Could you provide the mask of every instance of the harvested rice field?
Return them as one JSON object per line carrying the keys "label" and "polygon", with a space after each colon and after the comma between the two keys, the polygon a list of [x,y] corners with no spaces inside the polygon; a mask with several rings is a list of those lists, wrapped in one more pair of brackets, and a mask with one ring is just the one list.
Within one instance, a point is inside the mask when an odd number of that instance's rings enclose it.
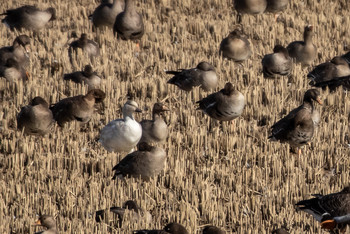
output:
{"label": "harvested rice field", "polygon": [[[346,0],[292,0],[275,22],[275,14],[242,15],[240,24],[232,0],[177,0],[135,1],[137,11],[141,13],[145,24],[145,31],[139,46],[134,42],[117,39],[111,30],[95,30],[88,17],[100,3],[96,0],[54,1],[44,0],[0,1],[1,12],[25,5],[36,5],[39,9],[56,8],[57,19],[51,22],[43,29],[35,33],[29,30],[12,31],[3,24],[0,25],[0,47],[11,45],[17,35],[25,34],[30,37],[29,81],[12,83],[0,78],[0,233],[34,233],[45,228],[32,226],[40,213],[55,216],[58,233],[130,233],[134,230],[147,229],[162,229],[167,223],[178,222],[185,226],[189,233],[202,233],[203,227],[209,224],[217,226],[229,233],[270,233],[277,228],[284,227],[291,233],[327,233],[311,215],[296,209],[295,205],[298,201],[312,198],[311,194],[327,194],[341,191],[350,182],[350,138],[349,134],[350,106],[350,94],[341,88],[334,92],[320,89],[324,105],[314,105],[321,114],[321,121],[309,146],[303,146],[301,155],[290,153],[290,145],[268,140],[272,125],[302,103],[304,92],[311,88],[306,76],[316,65],[348,52],[350,48],[350,3]],[[167,152],[166,164],[163,172],[147,181],[131,178],[111,180],[114,174],[112,169],[127,153],[107,152],[98,141],[101,129],[112,120],[122,117],[121,109],[131,92],[143,113],[135,113],[135,120],[151,119],[153,103],[161,101],[171,110],[164,114],[169,133],[165,142],[156,144]],[[64,74],[82,70],[88,63],[103,78],[99,88],[106,93],[104,113],[94,113],[92,119],[85,125],[75,121],[68,123],[62,128],[55,124],[54,129],[44,137],[27,135],[17,129],[16,117],[20,110],[36,96],[42,96],[50,105],[64,98],[88,93],[88,87],[63,80]],[[226,82],[231,82],[245,97],[246,105],[242,115],[233,121],[220,123],[197,109],[195,102],[211,94],[197,87],[188,93],[166,82],[172,77],[164,71],[195,67],[200,61],[207,61],[215,67],[219,82],[215,91],[222,89]],[[317,56],[312,67],[294,64],[290,76],[273,79],[263,78],[261,62],[264,55],[271,53],[276,44],[287,46],[291,41],[302,40],[304,27],[309,24],[314,26],[313,42],[317,48]],[[244,62],[236,63],[219,55],[221,40],[238,27],[242,28],[252,46],[252,56]],[[128,211],[120,228],[116,217],[109,213],[103,222],[95,222],[95,211],[121,205],[130,198],[152,215],[152,222],[142,219],[136,222]],[[100,46],[100,55],[91,59],[79,50],[71,63],[67,52],[73,30],[78,35],[85,33]]]}

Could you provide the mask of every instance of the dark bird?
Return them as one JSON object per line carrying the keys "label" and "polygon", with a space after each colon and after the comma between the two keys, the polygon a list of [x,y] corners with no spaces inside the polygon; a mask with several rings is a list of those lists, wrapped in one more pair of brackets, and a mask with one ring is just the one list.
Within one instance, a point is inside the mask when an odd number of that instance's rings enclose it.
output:
{"label": "dark bird", "polygon": [[40,135],[44,135],[48,133],[52,128],[54,122],[53,115],[51,111],[47,102],[42,98],[38,96],[31,100],[30,104],[21,108],[21,110],[17,116],[17,128],[20,130],[24,129],[24,134]]}
{"label": "dark bird", "polygon": [[263,71],[264,77],[275,78],[279,76],[286,76],[290,74],[292,67],[292,60],[289,56],[288,51],[287,49],[280,45],[276,45],[273,50],[273,52],[274,53],[265,55],[262,60]]}
{"label": "dark bird", "polygon": [[214,226],[208,225],[210,226],[206,226],[203,230],[203,234],[226,234],[226,232],[215,226]]}
{"label": "dark bird", "polygon": [[132,216],[131,214],[132,219],[132,223],[138,222],[139,221],[143,219],[148,223],[152,222],[152,217],[150,213],[147,211],[145,211],[140,207],[133,200],[129,200],[124,203],[122,207],[111,207],[108,209],[101,210],[97,211],[96,212],[95,218],[96,222],[101,222],[106,219],[105,218],[106,214],[110,212],[117,216],[118,222],[119,227],[121,227],[125,214],[128,210],[132,212]]}
{"label": "dark bird", "polygon": [[98,44],[92,40],[89,40],[87,36],[87,34],[83,33],[79,39],[74,41],[71,43],[70,44],[68,51],[71,63],[72,63],[73,57],[72,59],[73,53],[73,52],[77,53],[78,48],[79,48],[91,58],[92,58],[96,57],[100,55],[100,50]]}
{"label": "dark bird", "polygon": [[140,122],[142,129],[142,136],[139,142],[148,142],[146,143],[160,142],[164,141],[167,138],[168,134],[168,127],[161,115],[161,114],[165,112],[170,110],[163,104],[161,103],[155,103],[153,107],[152,116],[153,116],[152,120],[143,120]]}
{"label": "dark bird", "polygon": [[92,21],[95,27],[104,27],[113,28],[117,15],[123,11],[125,6],[125,4],[124,0],[113,0],[112,4],[108,2],[103,2],[94,10],[93,14],[88,17],[92,20]]}
{"label": "dark bird", "polygon": [[40,10],[34,6],[27,5],[14,9],[8,10],[0,15],[7,15],[3,20],[2,18],[2,23],[6,24],[11,30],[25,28],[25,29],[37,31],[45,27],[48,22],[56,19],[56,10],[51,7],[45,10]]}
{"label": "dark bird", "polygon": [[129,176],[136,178],[141,178],[143,180],[149,181],[151,177],[158,175],[164,168],[166,159],[166,152],[162,149],[158,147],[151,146],[145,142],[139,143],[139,150],[131,153],[124,157],[117,165],[113,167],[114,174],[113,179],[122,176],[122,178]]}
{"label": "dark bird", "polygon": [[312,41],[313,33],[313,26],[310,25],[305,27],[304,32],[304,41],[295,41],[290,43],[287,47],[288,52],[290,57],[294,58],[295,59],[297,63],[301,63],[303,65],[310,65],[314,62],[315,58],[316,60],[317,50],[315,46]]}
{"label": "dark bird", "polygon": [[225,84],[224,90],[223,88],[218,92],[211,94],[205,98],[197,102],[199,105],[198,110],[201,110],[212,118],[221,121],[230,121],[238,117],[242,114],[245,104],[245,99],[242,93],[235,89],[231,82]]}
{"label": "dark bird", "polygon": [[254,14],[259,14],[264,12],[267,6],[267,1],[265,0],[234,0],[234,4],[235,8],[239,13]]}
{"label": "dark bird", "polygon": [[311,80],[310,85],[317,87],[324,87],[329,86],[330,89],[333,90],[335,89],[334,84],[338,83],[340,77],[350,76],[350,69],[349,65],[346,60],[342,57],[336,56],[338,57],[334,57],[331,61],[323,63],[315,67],[312,71],[308,73],[307,77]]}
{"label": "dark bird", "polygon": [[64,123],[76,120],[83,123],[87,123],[91,118],[94,111],[94,107],[95,103],[99,103],[103,101],[105,97],[105,93],[99,89],[92,89],[85,95],[80,95],[63,99],[58,102],[50,107],[54,117],[60,127],[64,127]]}
{"label": "dark bird", "polygon": [[56,228],[56,223],[53,217],[49,215],[41,215],[38,220],[34,223],[34,226],[42,226],[48,229],[44,231],[37,232],[34,234],[58,234],[58,232]]}
{"label": "dark bird", "polygon": [[4,65],[0,65],[0,77],[4,77],[7,81],[16,83],[14,82],[21,81],[19,80],[25,81],[29,79],[29,75],[26,71],[15,59],[11,58],[9,58]]}
{"label": "dark bird", "polygon": [[[310,142],[313,136],[315,127],[318,123],[320,118],[319,114],[314,108],[313,101],[319,102],[317,103],[322,104],[319,91],[316,89],[309,89],[304,95],[303,104],[297,108],[293,110],[286,116],[274,124],[271,128],[273,134],[268,138],[274,141],[279,141],[282,143],[286,142],[290,144],[293,149],[298,148]],[[299,154],[301,153],[299,150]]]}
{"label": "dark bird", "polygon": [[17,63],[24,67],[29,64],[29,58],[27,54],[28,52],[28,47],[30,44],[30,39],[28,36],[24,35],[19,35],[21,36],[17,36],[13,42],[12,46],[9,46],[0,48],[0,65],[4,65],[9,58],[15,59]]}
{"label": "dark bird", "polygon": [[241,62],[245,60],[249,59],[252,53],[250,43],[247,39],[246,37],[240,29],[236,29],[230,33],[227,37],[223,39],[220,45],[220,52],[222,56],[226,58],[231,59],[236,62]]}
{"label": "dark bird", "polygon": [[217,74],[216,76],[215,68],[210,64],[206,62],[200,62],[196,68],[187,69],[183,69],[179,71],[166,71],[166,74],[170,74],[174,75],[167,83],[176,85],[181,89],[185,91],[192,91],[193,87],[200,86],[203,90],[208,91],[216,88],[218,81]]}
{"label": "dark bird", "polygon": [[133,234],[189,234],[185,227],[178,223],[169,223],[169,224],[165,226],[163,230],[142,230],[134,231]]}
{"label": "dark bird", "polygon": [[289,234],[289,233],[286,229],[282,228],[279,228],[274,230],[273,229],[272,234]]}
{"label": "dark bird", "polygon": [[337,227],[343,231],[346,229],[346,225],[350,225],[350,187],[348,186],[338,193],[334,193],[326,195],[317,194],[313,194],[314,198],[307,200],[303,200],[297,203],[296,205],[299,209],[308,213],[312,215],[317,221],[321,223],[322,228],[329,229],[331,230]]}
{"label": "dark bird", "polygon": [[134,0],[125,0],[125,7],[124,11],[117,15],[114,25],[113,30],[115,35],[117,33],[118,37],[119,37],[124,40],[134,40],[141,39],[144,33],[144,25],[142,17],[142,15],[136,11],[134,4]]}
{"label": "dark bird", "polygon": [[85,84],[88,85],[89,90],[97,88],[100,84],[101,83],[101,79],[97,74],[97,73],[93,71],[92,67],[90,65],[86,65],[83,71],[79,71],[67,74],[64,74],[64,80],[70,80],[74,82],[75,83]]}

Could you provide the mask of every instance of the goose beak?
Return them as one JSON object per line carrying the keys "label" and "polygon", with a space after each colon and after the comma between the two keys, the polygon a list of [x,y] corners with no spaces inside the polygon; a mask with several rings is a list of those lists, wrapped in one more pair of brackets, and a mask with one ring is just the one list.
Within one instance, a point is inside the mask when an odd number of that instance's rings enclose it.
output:
{"label": "goose beak", "polygon": [[138,108],[134,111],[137,112],[141,113],[142,111],[142,110]]}
{"label": "goose beak", "polygon": [[26,79],[24,80],[28,81],[30,77],[30,75],[28,71],[26,71]]}
{"label": "goose beak", "polygon": [[170,110],[167,106],[163,105],[162,107],[162,111],[170,111]]}
{"label": "goose beak", "polygon": [[321,97],[317,97],[316,101],[321,105],[323,105],[323,103],[321,99],[319,98]]}
{"label": "goose beak", "polygon": [[36,226],[41,226],[41,222],[39,218],[33,225]]}
{"label": "goose beak", "polygon": [[30,48],[29,47],[31,46],[27,45],[24,47],[27,54],[28,53],[30,52]]}

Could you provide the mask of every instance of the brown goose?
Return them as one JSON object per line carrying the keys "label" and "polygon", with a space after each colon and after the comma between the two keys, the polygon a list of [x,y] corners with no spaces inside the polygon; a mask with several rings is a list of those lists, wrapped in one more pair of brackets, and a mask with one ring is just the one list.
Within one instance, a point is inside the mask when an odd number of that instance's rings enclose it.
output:
{"label": "brown goose", "polygon": [[161,112],[162,113],[169,110],[164,104],[160,103],[155,103],[153,107],[153,119],[151,120],[142,120],[140,123],[142,127],[142,136],[140,142],[145,142],[149,143],[156,142],[161,142],[165,140],[167,138],[168,134],[168,127],[165,122],[161,116]]}
{"label": "brown goose", "polygon": [[[315,125],[319,123],[319,113],[314,109],[313,104],[313,100],[319,102],[317,103],[322,104],[319,91],[316,89],[309,89],[304,95],[303,104],[297,108],[293,110],[286,116],[280,120],[271,127],[272,135],[268,138],[274,141],[279,141],[282,143],[286,142],[290,144],[293,149],[298,148],[308,143],[312,139],[314,132]],[[299,150],[299,154],[301,153]]]}
{"label": "brown goose", "polygon": [[323,63],[315,67],[307,76],[307,77],[312,80],[310,81],[310,85],[318,87],[324,87],[328,84],[330,84],[333,82],[328,82],[340,77],[349,76],[350,74],[350,69],[349,65],[345,59],[337,56],[333,58],[330,62]]}
{"label": "brown goose", "polygon": [[132,215],[132,222],[137,222],[141,219],[144,218],[144,220],[148,223],[152,222],[152,217],[150,213],[148,211],[144,211],[142,208],[137,205],[135,201],[131,200],[129,200],[124,203],[122,207],[111,207],[108,209],[96,211],[96,213],[95,218],[96,222],[100,222],[104,220],[107,213],[111,212],[116,215],[119,222],[119,227],[121,227],[125,214],[128,210],[133,212]]}
{"label": "brown goose", "polygon": [[60,127],[64,127],[64,123],[75,120],[79,121],[83,123],[87,123],[91,118],[94,111],[94,107],[95,103],[99,103],[103,101],[105,97],[105,93],[99,89],[94,89],[89,91],[86,95],[80,95],[63,99],[58,102],[50,107],[54,117]]}
{"label": "brown goose", "polygon": [[0,66],[2,63],[2,65],[6,63],[6,61],[10,58],[12,58],[17,61],[20,65],[25,66],[29,63],[29,58],[27,54],[28,50],[28,45],[30,45],[30,40],[28,36],[25,35],[21,35],[16,37],[12,45],[13,46],[4,47],[0,48]]}
{"label": "brown goose", "polygon": [[120,177],[125,178],[123,177],[129,176],[142,179],[148,181],[150,180],[150,178],[157,175],[164,169],[166,157],[166,153],[163,149],[153,146],[148,145],[145,141],[139,144],[139,150],[129,154],[122,159],[112,170],[116,172],[112,179],[116,179],[116,177]]}
{"label": "brown goose", "polygon": [[269,12],[276,13],[280,11],[282,11],[286,9],[290,0],[267,0],[267,6],[266,11]]}
{"label": "brown goose", "polygon": [[165,226],[163,230],[142,230],[134,231],[133,234],[189,234],[185,227],[178,223],[169,223],[169,224]]}
{"label": "brown goose", "polygon": [[74,83],[87,84],[89,89],[90,90],[96,88],[100,85],[101,81],[101,79],[97,74],[97,73],[93,71],[92,67],[90,65],[86,65],[83,71],[80,71],[67,74],[64,74],[64,80],[70,80],[74,82]]}
{"label": "brown goose", "polygon": [[287,47],[289,54],[291,57],[296,59],[296,62],[300,63],[303,65],[311,65],[314,61],[316,57],[317,53],[317,50],[315,46],[312,42],[313,32],[313,26],[310,26],[310,25],[305,27],[304,32],[304,41],[295,41],[290,43]]}
{"label": "brown goose", "polygon": [[337,227],[344,231],[346,230],[346,225],[350,225],[350,185],[341,191],[337,193],[329,194],[328,195],[314,194],[315,198],[310,199],[301,201],[296,204],[300,210],[304,211],[312,215],[317,221],[321,223],[322,228],[329,229],[331,230]]}
{"label": "brown goose", "polygon": [[224,58],[232,59],[233,61],[240,62],[249,59],[252,53],[250,44],[246,37],[239,29],[236,29],[227,36],[229,37],[224,38],[220,45],[220,52]]}
{"label": "brown goose", "polygon": [[202,110],[205,113],[210,116],[210,117],[220,121],[230,121],[238,117],[242,114],[245,104],[245,99],[242,93],[234,89],[234,86],[230,83],[226,83],[224,88],[218,92],[214,93],[199,101],[196,101],[199,105],[198,109]]}
{"label": "brown goose", "polygon": [[93,58],[100,55],[100,51],[99,47],[97,43],[93,41],[88,39],[87,34],[83,33],[79,39],[72,42],[69,47],[68,51],[71,63],[72,63],[72,54],[73,52],[77,52],[78,48],[82,49],[90,58]]}
{"label": "brown goose", "polygon": [[225,234],[226,232],[217,227],[209,225],[210,226],[206,226],[203,230],[203,234]]}
{"label": "brown goose", "polygon": [[167,83],[176,85],[181,89],[187,91],[192,91],[193,87],[200,86],[203,90],[208,91],[216,88],[218,80],[214,67],[210,64],[206,62],[200,62],[196,68],[187,69],[183,69],[180,71],[166,71],[166,74],[173,74],[174,76]]}
{"label": "brown goose", "polygon": [[91,19],[95,27],[104,27],[113,28],[117,15],[123,11],[125,6],[124,0],[113,0],[113,3],[103,2],[96,8],[91,16],[88,17],[91,18]]}
{"label": "brown goose", "polygon": [[234,5],[236,10],[241,13],[254,14],[259,14],[264,12],[267,6],[267,4],[266,0],[234,0]]}
{"label": "brown goose", "polygon": [[113,29],[115,35],[116,32],[121,39],[125,40],[135,40],[139,39],[143,36],[144,32],[144,26],[143,22],[142,15],[136,11],[134,4],[134,0],[125,0],[125,10],[119,14],[116,18]]}
{"label": "brown goose", "polygon": [[273,229],[272,234],[289,234],[289,233],[286,229],[282,228],[279,228],[274,230]]}
{"label": "brown goose", "polygon": [[0,65],[0,77],[3,77],[10,82],[16,82],[20,80],[25,81],[29,79],[29,76],[25,69],[15,60],[13,58],[9,58],[4,65]]}
{"label": "brown goose", "polygon": [[8,26],[11,30],[24,28],[30,30],[39,30],[45,27],[48,22],[56,19],[56,10],[52,7],[42,11],[34,6],[27,5],[14,9],[8,10],[4,13],[0,15],[7,15],[2,21],[4,24]]}
{"label": "brown goose", "polygon": [[40,135],[44,135],[48,133],[51,129],[53,125],[54,121],[52,113],[47,102],[42,98],[38,96],[33,99],[32,100],[29,105],[22,107],[20,112],[17,116],[17,126],[20,130],[24,129],[24,133],[27,134]]}
{"label": "brown goose", "polygon": [[264,77],[269,77],[274,78],[280,76],[285,76],[289,75],[292,67],[292,61],[290,57],[289,56],[287,49],[280,45],[276,45],[273,50],[274,53],[265,55],[263,59],[262,60],[263,71]]}
{"label": "brown goose", "polygon": [[56,228],[56,223],[53,217],[48,215],[41,215],[37,221],[35,222],[34,226],[43,226],[48,229],[47,230],[39,232],[36,232],[36,234],[58,234],[58,232]]}

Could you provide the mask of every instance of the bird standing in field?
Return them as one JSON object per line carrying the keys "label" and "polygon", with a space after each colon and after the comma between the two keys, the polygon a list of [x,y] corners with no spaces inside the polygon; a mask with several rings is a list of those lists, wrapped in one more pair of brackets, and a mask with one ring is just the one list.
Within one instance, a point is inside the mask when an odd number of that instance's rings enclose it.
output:
{"label": "bird standing in field", "polygon": [[227,37],[223,39],[220,45],[220,52],[222,56],[226,58],[231,59],[236,62],[241,62],[250,58],[251,54],[252,54],[250,42],[247,40],[246,36],[242,33],[240,29],[236,29],[230,33]]}
{"label": "bird standing in field", "polygon": [[7,81],[15,83],[20,80],[25,81],[29,80],[29,75],[27,71],[15,60],[13,58],[9,58],[4,65],[0,65],[0,77],[4,77]]}
{"label": "bird standing in field", "polygon": [[166,156],[166,152],[162,149],[155,146],[151,146],[145,142],[138,144],[139,150],[131,153],[124,157],[112,170],[116,172],[112,179],[116,179],[118,177],[125,178],[123,177],[130,176],[136,178],[140,178],[143,180],[149,181],[151,177],[158,175],[164,168],[165,164]]}
{"label": "bird standing in field", "polygon": [[170,223],[166,225],[163,230],[138,230],[133,232],[133,234],[189,234],[185,227],[178,223]]}
{"label": "bird standing in field", "polygon": [[102,2],[94,11],[92,15],[88,16],[90,17],[95,27],[100,27],[100,28],[104,27],[113,28],[117,15],[123,11],[125,6],[125,4],[124,0],[113,0],[113,4],[106,2],[107,3]]}
{"label": "bird standing in field", "polygon": [[316,194],[313,195],[315,198],[298,202],[296,205],[299,209],[308,213],[312,215],[317,221],[321,223],[322,228],[332,230],[337,227],[344,232],[347,225],[350,225],[350,187],[348,186],[338,193],[334,193],[326,195]]}
{"label": "bird standing in field", "polygon": [[54,122],[53,115],[51,111],[47,102],[42,98],[38,96],[31,100],[30,104],[26,106],[22,107],[20,112],[17,116],[17,128],[20,130],[24,129],[24,134],[40,135],[44,135],[48,133],[52,128]]}
{"label": "bird standing in field", "polygon": [[29,58],[27,54],[28,52],[28,47],[30,44],[30,39],[28,36],[24,35],[19,35],[21,36],[17,36],[13,42],[12,46],[9,46],[0,48],[0,65],[4,65],[9,58],[15,59],[17,63],[24,67],[26,67],[29,63]]}
{"label": "bird standing in field", "polygon": [[85,95],[80,95],[63,99],[58,102],[50,107],[54,117],[60,127],[64,127],[64,123],[76,120],[83,123],[87,123],[91,118],[94,111],[94,107],[95,103],[99,103],[104,101],[106,95],[102,90],[98,89],[92,89]]}
{"label": "bird standing in field", "polygon": [[322,105],[319,91],[316,89],[309,89],[304,95],[303,104],[297,108],[293,110],[286,116],[277,122],[271,127],[272,133],[268,138],[274,141],[279,141],[282,143],[286,142],[290,144],[293,150],[299,149],[298,153],[301,154],[300,147],[310,142],[314,134],[314,130],[320,120],[320,116],[317,110],[314,109],[313,101],[315,101]]}
{"label": "bird standing in field", "polygon": [[192,91],[193,87],[200,86],[203,90],[208,91],[216,88],[218,81],[217,75],[216,74],[215,69],[210,63],[204,62],[200,62],[196,68],[187,69],[183,69],[179,71],[166,71],[166,74],[170,74],[174,75],[167,83],[176,85],[181,89],[185,91]]}
{"label": "bird standing in field", "polygon": [[206,226],[203,230],[203,234],[226,234],[226,232],[215,226],[209,225],[210,226]]}
{"label": "bird standing in field", "polygon": [[[70,59],[71,63],[73,63],[73,52],[77,53],[78,48],[82,49],[83,52],[87,54],[90,58],[94,58],[100,55],[100,50],[98,45],[95,41],[91,40],[88,39],[87,34],[83,33],[79,39],[72,42],[69,47],[68,52]],[[76,35],[74,34],[73,34],[74,36]]]}
{"label": "bird standing in field", "polygon": [[100,137],[99,141],[106,150],[110,152],[130,152],[138,143],[141,138],[142,134],[142,128],[140,124],[135,120],[133,116],[134,112],[141,112],[136,102],[132,100],[128,100],[124,105],[122,109],[123,115],[123,119],[117,119],[110,122],[101,130]]}
{"label": "bird standing in field", "polygon": [[287,49],[280,45],[276,45],[273,50],[274,53],[265,55],[263,59],[262,60],[263,71],[264,77],[277,78],[275,77],[281,76],[285,76],[289,75],[292,67],[292,60],[289,56],[288,51]]}
{"label": "bird standing in field", "polygon": [[155,142],[161,142],[165,140],[167,138],[168,134],[168,127],[161,115],[164,112],[170,110],[162,103],[155,103],[153,107],[152,114],[152,120],[142,120],[140,123],[142,127],[142,136],[139,143],[144,142],[150,143]]}
{"label": "bird standing in field", "polygon": [[48,215],[41,215],[38,220],[34,223],[34,226],[43,226],[48,229],[47,230],[39,232],[36,232],[36,234],[58,234],[58,232],[56,228],[56,223],[53,217]]}
{"label": "bird standing in field", "polygon": [[119,37],[124,40],[136,40],[141,39],[144,33],[144,25],[142,17],[142,15],[136,11],[134,4],[134,0],[125,0],[125,7],[124,11],[117,15],[113,28],[114,34],[117,33],[118,37]]}
{"label": "bird standing in field", "polygon": [[198,109],[201,110],[212,118],[221,121],[230,121],[240,116],[242,113],[245,106],[245,99],[242,93],[235,89],[231,82],[225,84],[224,90],[223,88],[218,92],[211,94],[205,98],[197,102],[199,105]]}
{"label": "bird standing in field", "polygon": [[67,74],[64,74],[64,80],[70,80],[74,82],[75,83],[85,84],[89,86],[88,87],[89,90],[97,88],[100,84],[101,82],[101,78],[96,74],[98,73],[94,72],[91,66],[92,65],[86,65],[83,71],[80,71]]}
{"label": "bird standing in field", "polygon": [[234,0],[234,4],[235,8],[239,13],[254,14],[259,14],[264,12],[267,6],[267,1],[265,0]]}
{"label": "bird standing in field", "polygon": [[25,28],[26,29],[36,31],[41,29],[45,27],[48,22],[56,19],[56,10],[51,7],[45,10],[40,10],[34,6],[26,5],[15,9],[8,10],[4,13],[0,15],[6,15],[6,17],[1,21],[5,24],[12,30]]}
{"label": "bird standing in field", "polygon": [[313,33],[313,26],[310,25],[305,27],[304,32],[304,41],[295,41],[290,43],[287,47],[288,52],[290,57],[295,58],[296,62],[306,66],[312,64],[316,58],[317,52],[316,46],[314,45],[312,41]]}

